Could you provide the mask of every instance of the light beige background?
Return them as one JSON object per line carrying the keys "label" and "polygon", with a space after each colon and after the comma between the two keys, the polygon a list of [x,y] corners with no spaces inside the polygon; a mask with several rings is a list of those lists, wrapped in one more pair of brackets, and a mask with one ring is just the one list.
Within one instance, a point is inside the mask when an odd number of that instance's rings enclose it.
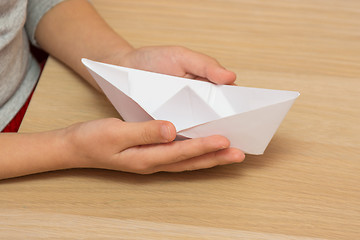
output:
{"label": "light beige background", "polygon": [[[298,91],[302,94],[296,101],[263,156],[247,156],[244,163],[198,171],[174,174],[162,173],[147,176],[103,170],[70,170],[39,174],[0,182],[0,239],[62,239],[66,238],[81,239],[305,239],[309,238],[332,239],[356,239],[360,238],[360,78],[360,2],[355,0],[277,0],[273,1],[225,0],[173,1],[93,0],[94,5],[111,26],[137,47],[147,45],[182,45],[213,56],[238,75],[237,85]],[[76,75],[54,59],[49,59],[21,129],[23,133],[64,127],[74,122],[118,115],[106,98],[93,90]]]}

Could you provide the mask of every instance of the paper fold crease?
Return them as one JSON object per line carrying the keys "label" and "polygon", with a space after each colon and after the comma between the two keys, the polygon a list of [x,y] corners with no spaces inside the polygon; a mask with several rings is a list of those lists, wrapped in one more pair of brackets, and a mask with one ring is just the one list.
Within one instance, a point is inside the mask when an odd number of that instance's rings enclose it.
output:
{"label": "paper fold crease", "polygon": [[171,121],[175,126],[179,135],[190,138],[203,137],[218,134],[225,136],[230,140],[232,146],[251,154],[262,154],[295,100],[299,96],[299,92],[289,91],[264,89],[212,84],[207,82],[193,80],[144,71],[101,63],[85,59],[81,60],[100,87],[123,118],[127,121],[145,121],[156,119]]}

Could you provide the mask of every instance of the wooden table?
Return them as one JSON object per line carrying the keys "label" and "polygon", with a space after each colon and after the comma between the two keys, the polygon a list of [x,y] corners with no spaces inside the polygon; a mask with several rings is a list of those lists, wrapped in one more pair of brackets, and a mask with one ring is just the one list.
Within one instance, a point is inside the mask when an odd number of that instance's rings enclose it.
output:
{"label": "wooden table", "polygon": [[[360,9],[360,0],[276,0],[272,1],[230,0],[169,1],[125,0],[93,0],[95,7],[116,30],[137,47],[147,45],[182,45],[213,56],[225,66],[238,74],[238,85],[265,88],[295,90],[301,93],[265,152],[262,156],[247,156],[244,163],[198,171],[179,173],[161,173],[145,176],[114,171],[81,169],[51,172],[2,181],[0,185],[0,239],[114,239],[306,239],[310,238],[329,239],[360,239]],[[23,133],[64,127],[75,122],[107,117],[119,117],[106,98],[92,89],[64,65],[50,58],[46,66],[21,129]]]}

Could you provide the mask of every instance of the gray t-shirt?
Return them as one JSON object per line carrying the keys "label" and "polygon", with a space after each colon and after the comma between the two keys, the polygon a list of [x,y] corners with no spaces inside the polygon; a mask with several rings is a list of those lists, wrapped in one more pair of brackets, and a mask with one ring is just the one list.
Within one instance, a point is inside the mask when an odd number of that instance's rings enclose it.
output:
{"label": "gray t-shirt", "polygon": [[40,68],[36,61],[29,52],[29,39],[32,44],[37,45],[35,38],[35,32],[37,25],[44,14],[54,6],[64,0],[0,0],[0,131],[7,125],[16,114],[25,102],[35,86],[40,73]]}

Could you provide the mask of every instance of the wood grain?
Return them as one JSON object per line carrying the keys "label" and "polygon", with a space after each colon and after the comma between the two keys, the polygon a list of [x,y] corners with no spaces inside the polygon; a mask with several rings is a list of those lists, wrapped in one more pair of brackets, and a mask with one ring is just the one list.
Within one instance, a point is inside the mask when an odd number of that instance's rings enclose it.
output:
{"label": "wood grain", "polygon": [[[95,231],[103,238],[150,239],[232,239],[240,238],[249,239],[300,239],[304,237],[326,239],[358,239],[360,235],[360,100],[360,2],[353,0],[305,0],[301,1],[277,0],[273,1],[223,0],[176,1],[172,0],[137,1],[93,0],[94,5],[111,26],[137,47],[148,45],[181,45],[211,55],[228,68],[238,73],[237,84],[244,86],[301,91],[301,95],[296,101],[263,156],[248,156],[243,163],[198,171],[173,174],[161,173],[147,176],[111,171],[82,169],[53,172],[6,180],[0,183],[0,236],[11,237],[16,229],[19,237],[53,234],[61,238],[96,238]],[[106,98],[93,90],[76,75],[54,59],[49,59],[21,128],[22,132],[40,131],[63,127],[75,122],[118,115]],[[48,223],[47,219],[55,219],[58,224]],[[121,223],[125,226],[123,230],[118,228]],[[141,227],[131,230],[132,225]]]}
{"label": "wood grain", "polygon": [[[215,240],[219,239],[226,240],[240,239],[257,240],[265,240],[269,239],[280,240],[322,240],[312,238],[275,234],[263,233],[225,229],[193,226],[177,224],[159,223],[135,220],[94,217],[90,216],[83,216],[64,214],[47,214],[34,212],[8,210],[2,213],[6,220],[0,218],[0,230],[7,229],[4,232],[0,231],[0,236],[3,239],[23,239],[25,234],[27,239],[63,239],[63,233],[67,232],[66,238],[80,239],[84,239],[83,229],[87,229],[87,234],[86,239],[113,239],[115,235],[117,239],[139,239],[198,239]],[[73,225],[77,226],[76,230]]]}

